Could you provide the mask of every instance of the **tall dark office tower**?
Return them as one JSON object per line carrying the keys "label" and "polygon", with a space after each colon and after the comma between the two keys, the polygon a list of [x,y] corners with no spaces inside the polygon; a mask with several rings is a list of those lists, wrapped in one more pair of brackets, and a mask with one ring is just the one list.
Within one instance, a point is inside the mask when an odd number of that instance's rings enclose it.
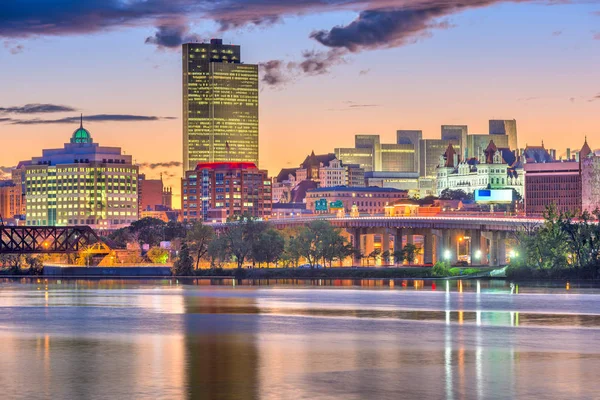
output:
{"label": "tall dark office tower", "polygon": [[208,43],[191,43],[183,45],[183,157],[185,170],[194,170],[199,162],[247,161],[258,165],[259,152],[258,147],[259,128],[258,93],[258,65],[242,64],[240,46],[223,44],[221,39],[213,39]]}
{"label": "tall dark office tower", "polygon": [[518,149],[517,129],[516,120],[489,120],[489,135],[508,135],[508,145],[511,150],[515,150]]}

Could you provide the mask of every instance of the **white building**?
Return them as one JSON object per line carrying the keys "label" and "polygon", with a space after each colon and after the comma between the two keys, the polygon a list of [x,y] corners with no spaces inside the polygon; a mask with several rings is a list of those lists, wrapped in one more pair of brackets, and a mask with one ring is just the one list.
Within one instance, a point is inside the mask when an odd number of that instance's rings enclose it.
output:
{"label": "white building", "polygon": [[467,193],[471,193],[478,189],[495,188],[514,188],[522,197],[524,193],[524,172],[521,161],[508,148],[497,148],[492,140],[487,147],[478,157],[464,161],[460,161],[451,145],[449,145],[444,155],[441,156],[437,170],[437,195],[440,196],[442,191],[446,189],[456,190],[461,189]]}
{"label": "white building", "polygon": [[34,157],[25,168],[26,225],[45,226],[87,225],[97,229],[112,229],[127,226],[138,219],[138,167],[132,164],[132,156],[123,154],[119,147],[102,147],[93,142],[91,135],[82,125],[71,136],[70,143],[66,143],[62,149],[45,149],[41,157]]}

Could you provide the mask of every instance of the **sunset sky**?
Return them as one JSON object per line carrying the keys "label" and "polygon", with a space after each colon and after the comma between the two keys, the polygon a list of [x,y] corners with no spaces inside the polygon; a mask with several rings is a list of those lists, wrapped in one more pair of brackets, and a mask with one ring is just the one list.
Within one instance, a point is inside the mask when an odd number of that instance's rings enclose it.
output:
{"label": "sunset sky", "polygon": [[[280,168],[297,166],[312,149],[317,153],[332,152],[334,147],[352,146],[354,133],[381,134],[383,142],[394,142],[396,129],[422,129],[426,138],[438,138],[441,124],[468,124],[470,133],[487,133],[487,119],[517,119],[520,147],[541,142],[563,154],[565,147],[580,147],[586,135],[592,148],[600,148],[600,1],[571,2],[518,2],[432,0],[84,0],[16,0],[0,12],[0,165],[4,171],[21,161],[41,154],[41,149],[61,147],[77,127],[80,112],[94,120],[83,123],[100,145],[120,146],[137,161],[151,178],[163,173],[179,196],[182,154],[181,87],[181,42],[222,37],[224,42],[242,45],[242,61],[263,64],[260,100],[260,166],[276,174]],[[41,107],[22,108],[28,104],[45,104]]]}

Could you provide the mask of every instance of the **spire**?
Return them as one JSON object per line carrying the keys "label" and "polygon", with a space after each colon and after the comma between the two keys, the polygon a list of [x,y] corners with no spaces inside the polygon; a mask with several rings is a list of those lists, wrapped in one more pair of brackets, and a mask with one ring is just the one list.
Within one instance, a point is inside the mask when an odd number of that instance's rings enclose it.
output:
{"label": "spire", "polygon": [[81,112],[80,121],[80,129],[83,129],[83,115]]}

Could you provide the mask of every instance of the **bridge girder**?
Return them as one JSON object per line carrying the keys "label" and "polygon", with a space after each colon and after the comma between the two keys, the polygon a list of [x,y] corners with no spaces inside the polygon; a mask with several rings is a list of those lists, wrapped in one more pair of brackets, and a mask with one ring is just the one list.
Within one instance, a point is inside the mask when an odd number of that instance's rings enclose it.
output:
{"label": "bridge girder", "polygon": [[52,227],[43,227],[23,226],[19,227],[7,226],[0,226],[0,254],[61,254],[76,253],[97,243],[101,242],[96,233],[88,226]]}

